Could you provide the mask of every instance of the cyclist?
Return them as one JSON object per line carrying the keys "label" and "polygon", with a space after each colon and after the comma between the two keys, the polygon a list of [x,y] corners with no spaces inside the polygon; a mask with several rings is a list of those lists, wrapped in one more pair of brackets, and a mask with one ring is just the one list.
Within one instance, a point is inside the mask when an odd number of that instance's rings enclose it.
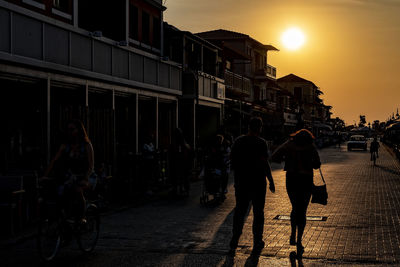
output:
{"label": "cyclist", "polygon": [[378,152],[380,145],[377,139],[377,137],[374,137],[374,139],[371,143],[370,145],[371,161],[373,160],[373,153],[376,153],[376,158],[378,158],[379,157]]}
{"label": "cyclist", "polygon": [[[61,199],[61,204],[66,210],[68,215],[75,215],[75,223],[85,223],[84,214],[85,216],[86,202],[83,193],[84,189],[89,186],[89,177],[94,174],[94,163],[93,148],[82,122],[78,120],[70,120],[66,125],[66,133],[65,140],[61,145],[57,153],[50,163],[46,171],[42,180],[53,180],[57,191],[57,196]],[[54,178],[50,178],[46,177],[51,173],[55,173]]]}

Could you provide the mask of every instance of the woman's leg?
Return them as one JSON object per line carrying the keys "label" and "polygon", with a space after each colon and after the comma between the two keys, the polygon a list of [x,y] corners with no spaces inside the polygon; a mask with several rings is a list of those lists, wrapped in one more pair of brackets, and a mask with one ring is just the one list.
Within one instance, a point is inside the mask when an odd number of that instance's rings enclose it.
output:
{"label": "woman's leg", "polygon": [[299,205],[297,207],[296,205],[297,211],[297,231],[298,229],[297,236],[297,253],[300,257],[304,251],[304,248],[302,244],[302,239],[304,231],[306,224],[306,214],[309,203],[311,196],[311,190],[306,190],[308,189],[304,188],[303,189],[300,193],[298,201]]}
{"label": "woman's leg", "polygon": [[292,207],[291,216],[290,214],[291,230],[290,241],[290,245],[295,245],[296,243],[296,237],[297,217],[297,213],[296,204],[297,202],[295,194],[294,188],[291,187],[290,183],[287,182],[286,185],[287,191]]}
{"label": "woman's leg", "polygon": [[75,218],[77,222],[83,221],[82,220],[83,218],[84,220],[86,208],[86,201],[83,192],[83,188],[80,186],[76,186],[75,189],[74,199],[75,205],[75,209],[74,207],[75,213]]}

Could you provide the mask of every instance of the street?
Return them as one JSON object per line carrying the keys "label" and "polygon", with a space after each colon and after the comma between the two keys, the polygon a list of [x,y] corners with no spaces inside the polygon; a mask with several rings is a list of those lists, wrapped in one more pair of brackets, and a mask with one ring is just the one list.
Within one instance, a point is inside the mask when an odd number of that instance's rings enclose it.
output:
{"label": "street", "polygon": [[[276,193],[267,192],[265,211],[264,240],[266,245],[259,258],[251,257],[252,243],[252,211],[248,216],[235,258],[227,257],[231,235],[232,219],[235,202],[233,185],[229,185],[227,198],[223,204],[207,207],[200,205],[201,180],[192,184],[191,194],[188,199],[172,200],[161,199],[148,204],[109,213],[102,217],[101,236],[98,245],[92,254],[82,255],[74,241],[67,247],[62,248],[54,263],[58,266],[230,266],[234,265],[239,266],[290,266],[289,254],[296,248],[289,245],[290,225],[289,220],[276,220],[277,215],[290,215],[291,206],[285,190],[285,174],[280,164],[272,164],[276,189]],[[329,197],[327,206],[310,203],[307,216],[325,216],[327,220],[320,221],[308,220],[303,241],[305,249],[303,262],[305,266],[338,265],[380,265],[400,264],[400,165],[385,146],[381,146],[380,153],[376,167],[371,164],[369,151],[348,151],[344,145],[340,148],[329,147],[319,150],[322,162],[322,169],[327,185]],[[33,239],[29,239],[24,242],[1,248],[1,266],[41,266]]]}

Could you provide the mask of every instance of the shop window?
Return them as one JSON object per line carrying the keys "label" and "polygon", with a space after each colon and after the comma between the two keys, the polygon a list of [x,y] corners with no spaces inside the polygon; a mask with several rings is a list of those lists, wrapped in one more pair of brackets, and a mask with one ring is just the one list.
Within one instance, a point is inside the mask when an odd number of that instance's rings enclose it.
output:
{"label": "shop window", "polygon": [[138,9],[136,6],[132,5],[130,5],[129,14],[129,21],[130,19],[129,28],[129,32],[130,36],[129,36],[131,39],[138,40]]}
{"label": "shop window", "polygon": [[146,44],[149,44],[150,30],[150,17],[148,13],[144,12],[142,14],[142,42]]}

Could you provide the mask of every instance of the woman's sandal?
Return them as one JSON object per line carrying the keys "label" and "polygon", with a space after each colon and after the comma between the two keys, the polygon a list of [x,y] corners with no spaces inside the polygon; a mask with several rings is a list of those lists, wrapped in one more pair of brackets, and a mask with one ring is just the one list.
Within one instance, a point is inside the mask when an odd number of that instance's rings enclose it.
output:
{"label": "woman's sandal", "polygon": [[304,246],[303,246],[300,244],[298,244],[297,247],[297,255],[298,257],[302,257],[302,256],[304,252]]}

